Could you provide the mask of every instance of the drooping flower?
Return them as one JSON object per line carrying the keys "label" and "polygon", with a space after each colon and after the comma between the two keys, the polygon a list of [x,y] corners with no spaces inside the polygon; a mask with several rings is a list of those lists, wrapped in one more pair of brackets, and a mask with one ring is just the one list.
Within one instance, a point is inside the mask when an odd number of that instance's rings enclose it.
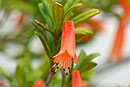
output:
{"label": "drooping flower", "polygon": [[122,54],[124,40],[125,38],[125,29],[129,20],[130,20],[130,3],[129,3],[125,0],[118,0],[120,5],[121,5],[124,11],[124,13],[121,19],[119,19],[119,24],[117,32],[114,43],[112,48],[112,52],[111,50],[109,58],[111,59],[115,57],[116,59],[117,57],[117,62],[119,62],[124,59],[122,57],[123,52]]}
{"label": "drooping flower", "polygon": [[125,32],[126,23],[127,23],[125,20],[121,19],[120,21],[119,19],[119,24],[116,36],[114,42],[112,49],[112,50],[109,57],[110,59],[116,57],[114,58],[118,58],[116,59],[118,63],[119,62],[122,61],[123,57],[122,59],[122,49],[123,51],[122,47],[123,49],[124,38],[125,34],[124,36]]}
{"label": "drooping flower", "polygon": [[77,70],[76,70],[72,72],[72,87],[82,87],[82,82],[80,72]]}
{"label": "drooping flower", "polygon": [[130,20],[130,3],[126,0],[118,0],[120,5],[121,5],[124,11],[124,17],[126,20]]}
{"label": "drooping flower", "polygon": [[78,62],[75,50],[75,34],[74,25],[72,21],[66,21],[68,22],[64,22],[62,30],[61,46],[60,50],[58,54],[52,57],[53,58],[54,58],[53,62],[55,63],[52,67],[53,70],[56,64],[57,65],[57,69],[54,71],[54,75],[58,69],[58,68],[62,68],[63,66],[63,70],[67,72],[65,73],[68,74],[68,69],[70,72],[72,61],[73,60],[77,65],[78,63]]}
{"label": "drooping flower", "polygon": [[42,79],[38,79],[34,84],[33,87],[43,87],[44,83]]}

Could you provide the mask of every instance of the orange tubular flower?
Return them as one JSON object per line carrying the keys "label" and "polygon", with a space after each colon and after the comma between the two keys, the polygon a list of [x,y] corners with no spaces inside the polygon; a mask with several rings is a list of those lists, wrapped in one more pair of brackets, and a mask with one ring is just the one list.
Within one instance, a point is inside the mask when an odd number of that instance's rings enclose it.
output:
{"label": "orange tubular flower", "polygon": [[126,20],[130,20],[130,3],[128,2],[126,1],[128,0],[119,0],[119,2],[122,7],[124,11],[124,16]]}
{"label": "orange tubular flower", "polygon": [[82,84],[80,72],[77,70],[76,70],[72,72],[72,87],[82,87]]}
{"label": "orange tubular flower", "polygon": [[32,87],[43,87],[44,83],[42,79],[38,79],[34,84]]}
{"label": "orange tubular flower", "polygon": [[127,22],[124,20],[119,20],[119,25],[117,33],[115,39],[114,43],[113,48],[110,54],[110,58],[113,58],[113,56],[117,57],[117,61],[119,62],[122,61],[123,57],[122,59],[122,51],[124,39],[124,33],[126,32],[124,32],[126,25]]}
{"label": "orange tubular flower", "polygon": [[114,44],[112,50],[110,54],[110,58],[114,57],[113,56],[117,57],[117,61],[119,62],[123,60],[122,55],[122,51],[124,40],[125,32],[125,28],[128,22],[128,19],[130,19],[130,3],[129,3],[125,0],[119,0],[119,2],[122,7],[124,11],[124,15],[123,15],[122,19],[119,20],[119,25],[118,30],[116,35]]}
{"label": "orange tubular flower", "polygon": [[73,60],[77,65],[78,63],[78,62],[75,50],[75,34],[74,25],[72,21],[68,21],[63,24],[62,33],[61,46],[60,50],[58,54],[52,57],[52,58],[56,58],[52,61],[55,63],[52,67],[53,70],[54,68],[55,67],[53,66],[58,65],[56,70],[54,71],[54,75],[58,69],[58,68],[62,68],[63,66],[63,70],[66,71],[66,76],[68,73],[68,69],[70,72],[72,61]]}

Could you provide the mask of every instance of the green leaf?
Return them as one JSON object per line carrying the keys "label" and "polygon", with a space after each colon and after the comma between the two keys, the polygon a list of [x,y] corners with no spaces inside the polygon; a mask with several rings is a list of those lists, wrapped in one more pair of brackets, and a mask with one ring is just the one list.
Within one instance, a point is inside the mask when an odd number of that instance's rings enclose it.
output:
{"label": "green leaf", "polygon": [[83,67],[86,63],[90,62],[95,58],[101,55],[98,53],[94,53],[92,54],[91,54],[87,56],[82,60],[81,61],[80,65],[77,67],[79,68]]}
{"label": "green leaf", "polygon": [[[40,12],[48,25],[48,26],[52,31],[53,29],[53,20],[51,15],[50,10],[46,4],[44,2],[44,6],[41,2],[40,4],[39,2],[38,7],[40,11]],[[46,6],[47,6],[47,7],[46,8]]]}
{"label": "green leaf", "polygon": [[79,66],[81,62],[86,56],[86,54],[84,50],[81,50],[79,56],[78,55],[79,64]]}
{"label": "green leaf", "polygon": [[51,57],[51,53],[47,40],[43,37],[45,36],[43,36],[37,32],[35,31],[34,33],[39,37],[43,45],[48,56]]}
{"label": "green leaf", "polygon": [[55,36],[55,34],[46,26],[42,23],[41,24],[38,20],[34,19],[34,22],[38,25],[35,27],[40,26],[43,30],[39,29],[41,30],[39,30],[40,32],[44,30],[45,31],[47,31],[51,33],[51,34]]}
{"label": "green leaf", "polygon": [[[69,8],[67,9],[69,10],[65,11],[64,15],[64,22],[68,20],[70,17],[74,15],[74,13],[72,11],[73,8],[77,7],[82,5],[82,3],[77,3],[73,5]],[[65,8],[63,9],[65,10]],[[75,1],[76,1],[77,0],[75,0]],[[78,0],[78,2],[79,2],[79,1]]]}
{"label": "green leaf", "polygon": [[[81,68],[89,62],[90,62],[95,58],[101,55],[98,53],[93,53],[87,56],[84,55],[83,57],[83,53],[84,54],[82,50],[82,56],[80,57],[79,55],[80,59],[79,64],[77,64],[76,69],[80,69]],[[80,53],[80,55],[81,55],[81,54]],[[82,57],[82,58],[81,59],[81,57]]]}
{"label": "green leaf", "polygon": [[76,7],[78,7],[82,5],[82,3],[77,3],[75,4],[68,9],[65,13],[64,15],[65,15],[70,11]]}
{"label": "green leaf", "polygon": [[85,61],[88,62],[93,60],[95,58],[101,55],[98,53],[93,53],[89,55],[85,58],[84,62]]}
{"label": "green leaf", "polygon": [[81,73],[85,71],[88,71],[95,67],[97,64],[98,63],[93,62],[89,62],[87,63],[83,66],[80,68],[79,69],[79,70]]}
{"label": "green leaf", "polygon": [[[51,53],[54,53],[57,51],[54,49],[54,41],[53,43],[54,39],[53,41],[54,38],[50,32],[46,32],[47,39],[46,39],[48,43],[50,50]],[[53,55],[55,54],[51,54]]]}
{"label": "green leaf", "polygon": [[[65,14],[67,10],[71,7],[73,2],[74,2],[74,0],[71,0],[67,1],[67,2],[64,7],[64,8]],[[77,0],[75,0],[75,1],[76,1]]]}
{"label": "green leaf", "polygon": [[85,71],[81,73],[82,80],[85,81],[90,82],[94,75],[92,74],[94,74],[94,70],[88,70],[90,71]]}
{"label": "green leaf", "polygon": [[37,31],[39,31],[46,39],[45,31],[44,33],[43,29],[32,20],[31,23],[35,26]]}
{"label": "green leaf", "polygon": [[53,5],[53,11],[54,19],[55,23],[54,21],[55,25],[54,26],[56,30],[56,34],[57,33],[60,31],[62,23],[63,23],[64,10],[62,4],[61,4],[57,2],[56,1]]}
{"label": "green leaf", "polygon": [[20,59],[16,68],[15,75],[17,81],[19,85],[20,85],[24,84],[24,86],[26,81],[27,77],[26,79],[27,75],[27,71],[24,70],[26,70],[24,64],[24,60],[22,59]]}
{"label": "green leaf", "polygon": [[65,4],[64,8],[65,16],[66,14],[70,9],[72,7],[80,1],[82,0],[70,0]]}
{"label": "green leaf", "polygon": [[76,65],[76,68],[80,66],[82,63],[82,59],[83,61],[85,57],[86,59],[86,54],[84,50],[82,49],[80,52],[80,53],[78,57],[79,64]]}
{"label": "green leaf", "polygon": [[70,11],[65,15],[64,20],[64,22],[68,21],[70,17],[71,17],[75,14],[71,11]]}
{"label": "green leaf", "polygon": [[49,8],[50,5],[51,3],[52,5],[52,1],[50,1],[50,4],[48,2],[46,1],[48,0],[42,0],[43,6],[44,7],[46,11],[43,11],[47,13],[47,16],[48,14],[53,24],[53,14],[50,7]]}
{"label": "green leaf", "polygon": [[75,29],[75,33],[78,37],[79,36],[92,35],[93,35],[93,32],[90,30],[84,27],[80,27]]}
{"label": "green leaf", "polygon": [[13,80],[10,75],[7,74],[2,68],[1,66],[0,68],[0,74],[2,75],[7,79],[8,79],[9,82],[12,82]]}
{"label": "green leaf", "polygon": [[74,23],[74,25],[76,25],[87,20],[97,14],[101,12],[97,9],[92,9],[90,10],[89,10],[85,12],[80,14],[72,19],[72,20]]}

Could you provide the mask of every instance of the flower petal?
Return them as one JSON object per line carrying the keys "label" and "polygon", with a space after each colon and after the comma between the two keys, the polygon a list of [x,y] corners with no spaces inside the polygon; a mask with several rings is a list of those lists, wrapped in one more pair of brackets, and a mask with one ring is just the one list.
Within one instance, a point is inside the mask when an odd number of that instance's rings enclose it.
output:
{"label": "flower petal", "polygon": [[76,70],[72,72],[72,87],[82,87],[81,76],[79,71],[77,70]]}

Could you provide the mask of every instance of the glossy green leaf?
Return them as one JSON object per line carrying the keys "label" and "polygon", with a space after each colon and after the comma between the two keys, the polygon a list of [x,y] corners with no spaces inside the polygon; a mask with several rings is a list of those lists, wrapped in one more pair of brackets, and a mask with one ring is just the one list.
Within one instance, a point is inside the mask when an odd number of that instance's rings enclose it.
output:
{"label": "glossy green leaf", "polygon": [[98,53],[93,53],[89,55],[85,58],[84,62],[85,61],[88,62],[93,60],[95,58],[101,55]]}
{"label": "glossy green leaf", "polygon": [[70,7],[66,12],[65,14],[64,12],[64,22],[68,20],[68,19],[74,15],[74,13],[72,11],[73,8],[77,7],[82,5],[82,3],[76,3],[76,4]]}
{"label": "glossy green leaf", "polygon": [[79,36],[92,35],[93,35],[93,32],[90,30],[84,27],[80,27],[75,29],[75,33],[78,37]]}
{"label": "glossy green leaf", "polygon": [[[69,9],[72,6],[72,4],[74,2],[74,0],[69,0],[69,1],[67,1],[67,3],[65,4],[65,6],[64,6],[64,10],[66,14],[67,9]],[[76,0],[75,0],[76,1]]]}
{"label": "glossy green leaf", "polygon": [[82,5],[82,3],[77,3],[75,4],[68,9],[65,13],[64,15],[65,15],[70,11],[76,7],[78,7]]}
{"label": "glossy green leaf", "polygon": [[71,7],[75,5],[80,1],[82,0],[70,0],[65,4],[64,9],[65,14],[69,11]]}
{"label": "glossy green leaf", "polygon": [[53,29],[53,21],[50,11],[49,13],[50,9],[49,10],[47,6],[46,8],[47,5],[43,5],[43,3],[39,3],[38,6],[39,9],[41,14],[45,20],[48,25],[48,26],[52,31]]}
{"label": "glossy green leaf", "polygon": [[92,70],[82,72],[81,75],[83,81],[85,81],[90,82],[93,77],[94,73],[94,70],[90,69]]}
{"label": "glossy green leaf", "polygon": [[34,33],[38,36],[42,43],[48,56],[51,57],[51,53],[47,40],[43,37],[45,36],[43,36],[39,33],[35,31]]}
{"label": "glossy green leaf", "polygon": [[85,65],[80,68],[79,69],[79,70],[81,73],[85,71],[88,71],[94,68],[97,64],[98,63],[93,62],[89,62],[85,64]]}
{"label": "glossy green leaf", "polygon": [[46,11],[42,11],[47,13],[47,14],[50,18],[53,24],[53,14],[50,7],[49,8],[50,4],[53,4],[52,3],[52,1],[48,1],[51,3],[49,4],[47,1],[48,0],[42,0],[43,6],[44,7]]}
{"label": "glossy green leaf", "polygon": [[62,23],[63,23],[64,10],[62,4],[61,4],[57,2],[56,1],[53,5],[53,10],[54,20],[54,22],[55,20],[54,25],[56,32],[57,33],[60,31]]}
{"label": "glossy green leaf", "polygon": [[[42,29],[43,30],[39,29],[39,30],[42,34],[43,31],[48,31],[49,32],[53,35],[55,36],[55,35],[47,26],[35,19],[34,18],[34,22],[37,24],[34,25],[38,25],[35,27],[40,26]],[[38,28],[39,28],[40,27],[38,27]],[[44,36],[44,35],[43,34],[43,36]]]}
{"label": "glossy green leaf", "polygon": [[85,57],[86,59],[86,54],[84,50],[81,50],[79,55],[78,58],[79,64],[76,65],[76,69],[80,64],[81,66],[82,61],[82,59],[83,61]]}
{"label": "glossy green leaf", "polygon": [[82,60],[81,59],[81,64],[77,67],[79,68],[83,67],[85,64],[91,61],[95,58],[101,55],[98,53],[94,53],[92,54],[91,54],[87,56]]}
{"label": "glossy green leaf", "polygon": [[[82,67],[88,63],[89,62],[90,62],[95,58],[101,55],[98,53],[95,53],[91,54],[87,56],[84,55],[84,56],[81,56],[83,58],[80,58],[79,64],[77,64],[76,69],[78,69]],[[82,54],[83,55],[83,51]],[[81,55],[81,54],[80,53],[80,55]],[[79,56],[79,57],[80,57],[80,56]]]}
{"label": "glossy green leaf", "polygon": [[[46,39],[50,48],[51,53],[54,53],[57,51],[54,49],[54,41],[53,43],[54,39],[53,41],[54,38],[50,32],[46,32],[47,39]],[[51,54],[53,55],[55,54]]]}
{"label": "glossy green leaf", "polygon": [[69,19],[70,18],[75,14],[71,11],[70,11],[65,15],[64,20],[64,22],[68,21]]}
{"label": "glossy green leaf", "polygon": [[31,23],[37,28],[34,28],[38,31],[46,38],[45,31],[44,33],[43,29],[32,20]]}
{"label": "glossy green leaf", "polygon": [[101,12],[97,9],[92,9],[90,10],[89,10],[85,12],[80,14],[72,19],[72,20],[74,23],[74,25],[76,25],[87,20],[97,14]]}
{"label": "glossy green leaf", "polygon": [[79,55],[78,58],[79,62],[86,57],[86,54],[84,50],[81,50]]}
{"label": "glossy green leaf", "polygon": [[13,80],[10,75],[7,74],[2,68],[1,66],[0,68],[0,74],[2,75],[7,79],[8,79],[9,82],[12,82]]}

